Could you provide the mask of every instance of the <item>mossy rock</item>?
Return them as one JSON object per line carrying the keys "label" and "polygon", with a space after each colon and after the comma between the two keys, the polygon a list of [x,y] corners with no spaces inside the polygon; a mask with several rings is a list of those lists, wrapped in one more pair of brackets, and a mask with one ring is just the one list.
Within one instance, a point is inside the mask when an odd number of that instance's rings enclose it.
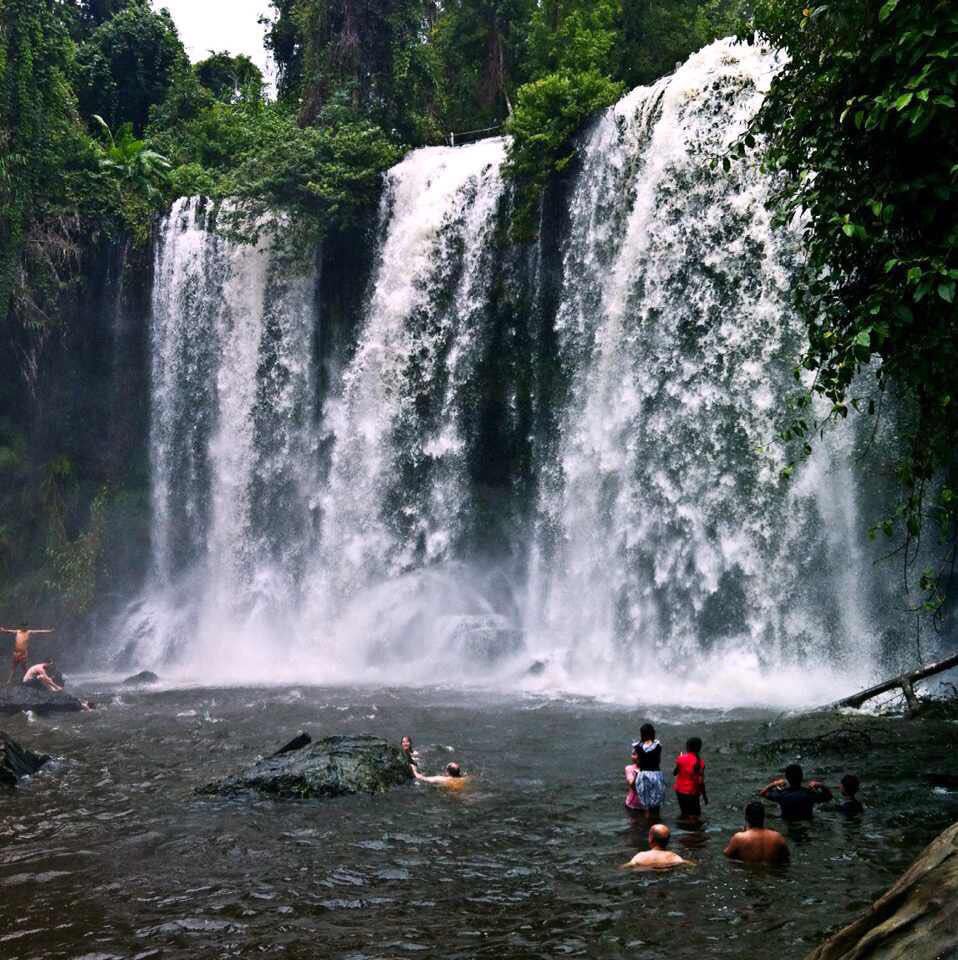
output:
{"label": "mossy rock", "polygon": [[363,735],[345,735],[324,738],[295,749],[284,748],[280,753],[258,761],[242,773],[210,783],[198,789],[198,794],[230,796],[251,792],[283,799],[325,799],[354,794],[377,794],[412,780],[412,773],[399,748],[380,738]]}

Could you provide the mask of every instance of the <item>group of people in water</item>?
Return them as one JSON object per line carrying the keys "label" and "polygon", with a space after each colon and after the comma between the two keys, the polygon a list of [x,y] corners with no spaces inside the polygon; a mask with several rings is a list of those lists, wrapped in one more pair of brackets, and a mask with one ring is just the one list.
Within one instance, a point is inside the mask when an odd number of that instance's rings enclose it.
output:
{"label": "group of people in water", "polygon": [[[647,723],[640,728],[640,739],[633,743],[631,761],[624,769],[628,788],[625,805],[631,816],[645,819],[650,827],[648,836],[649,850],[637,853],[625,866],[649,869],[666,869],[691,862],[668,849],[671,837],[670,828],[660,821],[660,809],[665,797],[665,780],[661,769],[662,745],[656,738],[654,727]],[[745,828],[732,836],[724,850],[725,857],[735,860],[753,863],[784,863],[790,859],[789,847],[783,835],[765,825],[766,809],[761,800],[752,800],[745,807]],[[759,792],[759,796],[778,805],[782,820],[787,823],[811,820],[817,805],[831,803],[834,799],[832,791],[817,779],[804,784],[804,773],[800,765],[792,764],[785,768],[785,777],[774,780]],[[677,756],[673,770],[674,790],[680,813],[678,824],[693,829],[702,823],[702,802],[708,805],[701,737],[690,737],[684,751]],[[834,804],[834,809],[848,817],[862,814],[863,807],[857,796],[860,786],[859,777],[847,773],[840,782],[841,800]]]}
{"label": "group of people in water", "polygon": [[[625,777],[628,788],[624,804],[631,818],[648,823],[648,850],[638,852],[624,867],[644,869],[668,869],[692,862],[669,849],[671,829],[661,821],[660,812],[666,796],[666,782],[661,768],[663,749],[652,724],[646,723],[640,728],[640,738],[632,743],[631,762],[625,766]],[[783,821],[789,823],[812,820],[815,806],[831,803],[834,810],[848,817],[860,815],[864,809],[857,796],[860,786],[859,777],[849,773],[842,778],[840,786],[841,799],[836,802],[832,791],[817,779],[804,783],[804,772],[799,764],[790,764],[784,771],[784,778],[775,779],[759,792],[759,797],[777,804]],[[781,833],[765,825],[766,809],[762,799],[748,802],[744,808],[745,827],[733,835],[724,849],[725,856],[733,860],[751,863],[786,863],[791,858],[787,841]],[[679,809],[678,825],[693,830],[702,824],[702,803],[708,805],[701,737],[690,737],[684,749],[676,758],[672,772],[674,792]],[[420,758],[407,734],[401,738],[401,750],[416,780],[454,788],[462,787],[467,779],[457,761],[448,763],[440,775],[428,776],[419,771]]]}

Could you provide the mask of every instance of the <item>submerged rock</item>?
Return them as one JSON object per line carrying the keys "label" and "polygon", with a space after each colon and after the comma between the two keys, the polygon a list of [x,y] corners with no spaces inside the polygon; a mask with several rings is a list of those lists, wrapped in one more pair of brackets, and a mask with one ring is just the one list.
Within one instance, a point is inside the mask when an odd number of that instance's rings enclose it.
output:
{"label": "submerged rock", "polygon": [[229,796],[252,791],[279,798],[327,798],[360,793],[379,793],[412,779],[412,773],[398,746],[394,746],[379,738],[362,735],[334,736],[295,746],[305,735],[301,735],[274,755],[258,761],[240,774],[207,784],[197,790],[199,794]]}
{"label": "submerged rock", "polygon": [[32,775],[51,759],[48,755],[38,754],[21,746],[4,732],[0,730],[0,785],[14,787],[21,777]]}
{"label": "submerged rock", "polygon": [[928,960],[958,956],[958,824],[954,824],[934,840],[895,884],[873,904],[867,913],[829,938],[808,956],[805,960],[859,960],[866,957],[870,960]]}
{"label": "submerged rock", "polygon": [[144,685],[157,683],[160,679],[156,674],[148,670],[144,670],[123,680],[122,683],[125,685]]}
{"label": "submerged rock", "polygon": [[83,710],[79,700],[63,692],[56,692],[20,683],[0,687],[0,714],[12,714],[28,710],[41,714],[57,712],[73,712]]}

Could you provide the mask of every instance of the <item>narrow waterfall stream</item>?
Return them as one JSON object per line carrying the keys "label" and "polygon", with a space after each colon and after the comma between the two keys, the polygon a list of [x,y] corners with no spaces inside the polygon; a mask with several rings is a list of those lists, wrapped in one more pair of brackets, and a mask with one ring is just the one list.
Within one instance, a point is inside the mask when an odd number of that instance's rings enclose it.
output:
{"label": "narrow waterfall stream", "polygon": [[[318,377],[323,277],[291,268],[268,245],[236,247],[211,230],[212,211],[201,201],[178,202],[159,233],[152,321],[153,578],[117,630],[116,653],[185,678],[214,668],[222,680],[311,678],[317,682],[458,680],[704,704],[804,702],[834,693],[836,666],[865,680],[876,665],[879,612],[888,629],[887,588],[863,540],[862,493],[851,460],[853,433],[827,439],[790,484],[780,478],[784,454],[773,445],[802,345],[802,328],[786,306],[798,241],[791,231],[773,228],[765,205],[769,184],[753,157],[724,174],[716,162],[754,114],[777,64],[769,51],[719,40],[650,88],[638,88],[595,120],[582,141],[579,165],[568,189],[557,263],[510,255],[505,237],[511,199],[504,181],[505,139],[417,150],[387,174],[367,296],[344,361],[329,377]],[[546,318],[557,344],[555,357],[522,355],[523,297],[547,273],[561,277],[555,315]],[[524,429],[520,405],[553,418],[554,432]],[[495,390],[501,423],[481,405]],[[549,364],[556,388],[535,372]]]}

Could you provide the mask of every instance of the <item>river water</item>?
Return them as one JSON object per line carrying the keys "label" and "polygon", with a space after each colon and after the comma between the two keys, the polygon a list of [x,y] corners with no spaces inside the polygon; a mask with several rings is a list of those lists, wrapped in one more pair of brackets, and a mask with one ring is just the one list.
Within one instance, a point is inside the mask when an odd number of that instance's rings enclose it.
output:
{"label": "river water", "polygon": [[[290,958],[515,957],[743,958],[805,953],[830,928],[849,919],[890,883],[937,832],[958,816],[958,795],[924,785],[920,771],[946,767],[956,739],[954,724],[932,730],[893,720],[870,720],[873,748],[858,755],[868,813],[858,823],[827,813],[790,835],[794,861],[786,868],[747,868],[725,861],[721,848],[741,820],[741,807],[783,764],[745,748],[776,718],[757,710],[723,712],[657,707],[652,715],[585,698],[521,695],[446,688],[266,688],[132,690],[89,678],[78,688],[99,699],[100,708],[90,715],[5,719],[5,729],[24,745],[53,754],[54,762],[3,800],[0,844],[0,956],[8,960],[282,957]],[[194,796],[194,788],[275,749],[302,728],[316,736],[363,731],[393,739],[411,733],[429,773],[456,757],[475,778],[461,793],[414,783],[377,798],[355,797],[328,802],[225,801]],[[697,864],[669,874],[638,874],[618,868],[645,844],[622,810],[629,742],[645,719],[656,722],[668,765],[692,732],[703,736],[711,803],[703,833],[676,832],[675,848]],[[845,769],[841,756],[806,761],[807,772],[835,784]],[[674,825],[674,802],[662,814]]]}

